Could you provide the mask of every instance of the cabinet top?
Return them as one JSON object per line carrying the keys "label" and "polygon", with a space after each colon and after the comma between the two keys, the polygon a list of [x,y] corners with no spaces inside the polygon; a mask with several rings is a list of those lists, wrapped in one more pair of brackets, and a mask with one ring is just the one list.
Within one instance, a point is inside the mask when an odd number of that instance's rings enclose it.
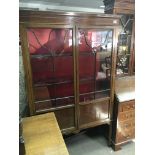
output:
{"label": "cabinet top", "polygon": [[95,25],[112,25],[116,26],[120,24],[120,22],[119,20],[121,16],[119,15],[113,15],[101,13],[91,13],[73,12],[62,12],[44,11],[20,10],[19,13],[19,19],[20,23],[26,22],[31,23],[43,23],[60,24],[78,24]]}
{"label": "cabinet top", "polygon": [[131,100],[135,99],[135,76],[127,76],[129,77],[117,78],[115,81],[115,93],[119,102],[122,102]]}
{"label": "cabinet top", "polygon": [[112,18],[119,18],[122,16],[120,15],[111,14],[99,13],[91,13],[87,12],[89,13],[81,12],[74,12],[66,11],[68,12],[64,11],[44,11],[32,10],[34,11],[30,10],[19,10],[19,15],[22,16],[37,16],[35,15],[44,16],[54,16],[52,15],[59,16],[72,16],[87,17],[97,17]]}

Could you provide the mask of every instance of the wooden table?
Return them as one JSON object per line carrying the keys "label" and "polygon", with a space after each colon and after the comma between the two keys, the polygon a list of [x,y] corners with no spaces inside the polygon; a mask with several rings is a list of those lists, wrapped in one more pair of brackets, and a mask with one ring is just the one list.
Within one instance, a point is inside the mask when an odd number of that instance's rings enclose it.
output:
{"label": "wooden table", "polygon": [[45,113],[47,114],[38,115],[30,117],[28,117],[23,119],[23,138],[24,136],[25,145],[26,155],[69,155],[68,151],[65,144],[60,130],[55,117],[54,113]]}

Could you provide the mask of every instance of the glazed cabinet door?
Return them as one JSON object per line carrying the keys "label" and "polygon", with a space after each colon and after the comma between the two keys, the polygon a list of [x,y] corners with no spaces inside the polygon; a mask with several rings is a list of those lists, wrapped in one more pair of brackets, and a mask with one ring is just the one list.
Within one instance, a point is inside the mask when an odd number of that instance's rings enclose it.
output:
{"label": "glazed cabinet door", "polygon": [[116,76],[119,77],[133,75],[134,69],[134,19],[133,15],[123,15],[121,19],[122,23],[122,27],[119,34],[118,38],[118,42],[117,59],[116,72]]}
{"label": "glazed cabinet door", "polygon": [[27,55],[29,58],[29,62],[30,66],[29,71],[30,76],[29,77],[32,82],[32,92],[31,94],[34,113],[38,114],[50,111],[54,111],[61,129],[76,128],[75,107],[75,84],[74,86],[75,80],[74,67],[74,62],[75,52],[73,46],[73,42],[74,28],[70,26],[49,26],[37,25],[32,27],[31,26],[26,28],[27,46],[28,48]]}
{"label": "glazed cabinet door", "polygon": [[109,107],[110,103],[111,83],[111,74],[113,43],[113,30],[112,28],[108,28],[92,27],[91,28],[79,27],[76,32],[77,36],[77,50],[78,74],[78,98],[79,120],[79,124],[80,128],[85,128],[99,124],[101,124],[107,120],[109,119]]}

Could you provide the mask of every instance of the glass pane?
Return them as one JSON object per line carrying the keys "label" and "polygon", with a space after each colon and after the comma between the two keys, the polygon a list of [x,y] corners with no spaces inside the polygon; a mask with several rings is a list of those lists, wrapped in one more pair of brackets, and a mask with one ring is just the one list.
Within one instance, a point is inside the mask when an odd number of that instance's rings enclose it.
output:
{"label": "glass pane", "polygon": [[38,28],[40,29],[34,28],[36,29],[29,29],[27,30],[28,38],[29,48],[30,54],[62,54],[65,52],[71,52],[72,50],[72,29],[66,29],[50,28],[52,29]]}
{"label": "glass pane", "polygon": [[[55,107],[60,106],[64,106],[70,104],[74,104],[74,87],[73,83],[68,83],[66,84],[56,84],[51,86],[47,86],[35,87],[34,90],[35,102],[37,106],[42,106],[46,108],[47,108],[46,104],[47,106],[48,104],[48,108],[52,108],[53,105]],[[45,105],[43,105],[44,103]]]}
{"label": "glass pane", "polygon": [[34,29],[29,29],[27,30],[29,49],[31,61],[32,72],[34,91],[34,96],[37,110],[38,109],[43,109],[55,107],[59,106],[63,106],[69,104],[74,104],[74,67],[73,56],[72,37],[72,33],[73,33],[72,29],[50,28],[38,28],[40,29],[32,28]]}
{"label": "glass pane", "polygon": [[56,77],[58,81],[58,79],[73,80],[74,79],[73,70],[74,70],[73,57],[71,56],[65,56],[61,57],[55,57],[54,60],[54,69],[55,79]]}
{"label": "glass pane", "polygon": [[107,91],[101,90],[103,91],[99,91],[95,93],[95,98],[97,99],[106,97],[110,96],[110,90],[105,90]]}
{"label": "glass pane", "polygon": [[58,98],[72,96],[74,95],[74,84],[72,83],[67,83],[65,84],[59,84],[55,85],[55,97]]}
{"label": "glass pane", "polygon": [[[103,79],[99,80],[96,80],[96,91],[105,90],[110,89],[110,79],[101,80]],[[103,88],[104,88],[104,89],[103,90]]]}
{"label": "glass pane", "polygon": [[105,52],[101,53],[103,52],[98,53],[100,52],[97,53],[96,62],[96,68],[97,66],[96,71],[97,71],[96,76],[96,91],[110,89],[110,84],[111,68],[111,52],[113,51],[108,51],[110,52]]}
{"label": "glass pane", "polygon": [[122,29],[119,35],[118,39],[118,43],[117,58],[117,64],[116,68],[117,66],[116,74],[119,76],[124,76],[129,74],[130,59],[131,53],[130,54],[131,43],[132,31],[133,17],[129,15],[123,15],[121,19],[122,23]]}
{"label": "glass pane", "polygon": [[32,72],[33,80],[34,84],[39,83],[51,82],[54,77],[53,71],[54,73],[54,68],[53,59],[50,57],[40,57],[36,58],[32,57],[31,60],[31,64]]}
{"label": "glass pane", "polygon": [[117,70],[117,75],[128,75],[129,69],[129,67],[130,55],[123,55],[119,56],[118,54],[117,59],[117,68],[116,72]]}
{"label": "glass pane", "polygon": [[55,107],[55,105],[54,101],[50,100],[52,101],[46,101],[38,103],[35,104],[35,109],[37,110],[41,110],[48,109],[52,107]]}
{"label": "glass pane", "polygon": [[68,97],[62,98],[57,98],[56,100],[56,104],[57,108],[59,106],[64,106],[72,104],[74,104],[74,97],[72,96]]}
{"label": "glass pane", "polygon": [[[98,94],[97,96],[97,91],[102,90],[110,89],[110,85],[111,67],[111,63],[112,45],[113,31],[109,29],[83,29],[79,29],[78,34],[79,42],[79,78],[80,84],[79,82],[80,101],[92,100],[96,98],[100,98]],[[87,82],[83,83],[83,80],[87,80]],[[100,95],[101,97],[102,99],[102,95]],[[87,94],[82,94],[85,93]]]}
{"label": "glass pane", "polygon": [[43,100],[52,99],[55,97],[54,91],[54,87],[50,86],[42,86],[40,87],[34,87],[34,91],[35,101],[39,101]]}
{"label": "glass pane", "polygon": [[79,55],[79,76],[80,80],[92,77],[93,78],[94,78],[95,66],[95,59],[94,55]]}
{"label": "glass pane", "polygon": [[80,102],[85,101],[91,100],[94,99],[94,93],[95,89],[94,84],[94,80],[81,80],[79,86],[80,98]]}

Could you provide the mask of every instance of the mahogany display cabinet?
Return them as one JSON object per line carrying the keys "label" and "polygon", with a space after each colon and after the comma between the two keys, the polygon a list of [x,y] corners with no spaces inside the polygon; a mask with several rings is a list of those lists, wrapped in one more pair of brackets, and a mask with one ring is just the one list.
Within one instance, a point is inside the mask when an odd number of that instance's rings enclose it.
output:
{"label": "mahogany display cabinet", "polygon": [[74,132],[77,132],[83,129],[103,124],[111,124],[114,95],[114,86],[116,59],[117,52],[118,30],[120,27],[120,15],[93,14],[62,12],[28,11],[24,10],[20,12],[20,34],[23,56],[24,67],[26,76],[28,100],[30,112],[30,115],[34,115],[44,113],[51,111],[55,113],[57,120],[63,134]]}
{"label": "mahogany display cabinet", "polygon": [[116,73],[117,77],[127,76],[131,76],[135,74],[135,32],[135,0],[104,0],[105,9],[105,13],[110,14],[116,14],[121,15],[120,21],[121,25],[121,29],[119,35],[117,58],[117,66]]}

